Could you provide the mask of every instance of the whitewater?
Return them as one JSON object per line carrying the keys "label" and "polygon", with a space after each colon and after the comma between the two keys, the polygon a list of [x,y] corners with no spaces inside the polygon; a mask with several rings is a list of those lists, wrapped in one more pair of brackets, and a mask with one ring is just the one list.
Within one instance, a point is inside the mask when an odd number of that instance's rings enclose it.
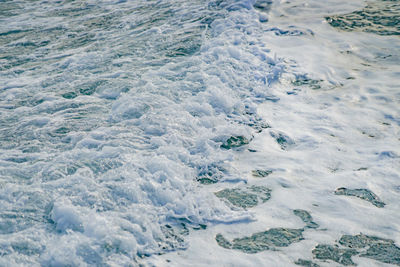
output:
{"label": "whitewater", "polygon": [[104,0],[98,1],[0,0],[0,266],[344,266],[400,266],[400,2],[387,0],[328,0],[324,1],[310,0]]}

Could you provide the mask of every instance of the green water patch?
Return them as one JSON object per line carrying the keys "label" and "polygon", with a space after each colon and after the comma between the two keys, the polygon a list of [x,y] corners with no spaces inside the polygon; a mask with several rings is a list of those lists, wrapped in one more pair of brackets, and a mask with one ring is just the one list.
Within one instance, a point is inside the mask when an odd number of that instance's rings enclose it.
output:
{"label": "green water patch", "polygon": [[319,227],[319,225],[313,221],[313,219],[309,212],[299,209],[295,209],[297,210],[293,210],[294,215],[298,216],[306,225],[306,229],[307,228],[315,229]]}
{"label": "green water patch", "polygon": [[79,92],[79,93],[83,95],[91,95],[95,93],[96,92],[96,88],[105,83],[107,81],[101,80],[97,80],[95,81],[90,82],[80,85]]}
{"label": "green water patch", "polygon": [[273,228],[263,232],[256,233],[248,237],[236,238],[231,241],[229,241],[219,233],[216,237],[217,243],[222,247],[229,249],[239,250],[246,253],[256,253],[267,250],[273,250],[279,247],[287,247],[291,244],[300,241],[304,239],[302,233],[304,229]]}
{"label": "green water patch", "polygon": [[271,137],[273,137],[280,146],[282,150],[287,150],[291,148],[291,147],[295,145],[295,143],[293,139],[292,139],[288,136],[282,133],[274,132],[270,132]]}
{"label": "green water patch", "polygon": [[400,2],[391,0],[381,0],[379,1],[370,2],[361,10],[355,11],[347,14],[330,16],[325,18],[330,25],[344,31],[357,31],[368,32],[380,35],[400,35]]}
{"label": "green water patch", "polygon": [[199,176],[201,177],[197,177],[196,180],[200,183],[205,185],[214,184],[218,182],[220,180],[213,176]]}
{"label": "green water patch", "polygon": [[[343,235],[338,242],[339,244],[332,245],[320,244],[316,246],[312,252],[315,258],[321,260],[331,260],[344,265],[356,265],[351,258],[353,256],[357,256],[372,259],[381,262],[400,266],[400,248],[396,246],[393,240],[361,234],[355,235]],[[343,248],[339,247],[340,244]]]}
{"label": "green water patch", "polygon": [[252,172],[252,176],[260,178],[263,178],[268,176],[274,172],[271,170],[264,170],[256,169],[258,170],[253,170]]}
{"label": "green water patch", "polygon": [[321,82],[323,82],[323,80],[317,80],[309,78],[305,76],[300,76],[295,79],[297,80],[291,81],[292,85],[297,86],[306,86],[314,90],[322,89],[321,88]]}
{"label": "green water patch", "polygon": [[296,265],[308,267],[319,267],[319,265],[315,263],[310,260],[299,259],[295,262],[294,262]]}
{"label": "green water patch", "polygon": [[169,218],[170,222],[167,224],[161,226],[160,228],[162,235],[157,238],[158,244],[162,251],[166,253],[167,252],[179,250],[187,248],[187,243],[185,240],[186,236],[188,236],[190,232],[194,230],[195,231],[207,229],[207,225],[203,224],[195,223],[186,218]]}
{"label": "green water patch", "polygon": [[320,260],[331,260],[335,262],[339,263],[343,265],[354,265],[356,264],[352,261],[351,257],[358,254],[358,252],[354,249],[342,249],[335,245],[330,245],[320,244],[316,246],[312,252],[315,258],[316,258]]}
{"label": "green water patch", "polygon": [[222,199],[234,206],[246,209],[247,208],[251,208],[256,206],[259,204],[264,203],[270,199],[271,195],[271,189],[263,186],[258,186],[252,185],[254,186],[250,186],[242,188],[225,189],[217,192],[215,194],[218,198]]}
{"label": "green water patch", "polygon": [[257,10],[264,12],[269,12],[270,8],[271,8],[272,2],[271,0],[258,0],[254,3],[253,7]]}
{"label": "green water patch", "polygon": [[249,126],[253,128],[259,133],[263,131],[264,129],[271,128],[271,126],[267,123],[259,120],[257,121],[252,121],[247,124]]}
{"label": "green water patch", "polygon": [[385,203],[380,200],[378,196],[371,191],[367,189],[352,189],[342,188],[338,188],[335,192],[336,196],[337,195],[354,196],[367,201],[377,207],[382,208],[385,206]]}
{"label": "green water patch", "polygon": [[371,245],[378,244],[382,244],[386,245],[393,244],[395,243],[393,241],[389,239],[385,239],[373,236],[370,236],[362,234],[351,236],[353,235],[343,235],[339,241],[340,244],[347,247],[359,249],[360,248],[364,248]]}
{"label": "green water patch", "polygon": [[161,249],[165,252],[172,251],[179,249],[183,249],[186,248],[186,244],[183,236],[187,236],[189,234],[189,230],[184,223],[180,223],[182,224],[172,225],[168,224],[161,226],[161,231],[164,235],[162,239],[159,240],[158,244]]}
{"label": "green water patch", "polygon": [[255,130],[259,133],[263,131],[264,129],[271,128],[271,126],[261,117],[254,111],[247,107],[244,112],[240,114],[236,114],[232,116],[232,120],[236,123],[243,125],[249,126]]}
{"label": "green water patch", "polygon": [[196,179],[199,183],[207,185],[217,183],[227,172],[227,170],[223,167],[217,164],[212,164],[205,166],[201,167],[196,178]]}
{"label": "green water patch", "polygon": [[221,146],[221,148],[226,149],[230,149],[240,147],[249,144],[249,140],[246,137],[242,136],[232,136],[226,140]]}
{"label": "green water patch", "polygon": [[218,182],[218,181],[219,180],[214,177],[210,176],[210,177],[203,176],[201,177],[197,177],[196,181],[197,180],[200,183],[205,185],[214,184]]}
{"label": "green water patch", "polygon": [[307,30],[297,29],[293,26],[290,26],[286,29],[282,29],[277,27],[273,27],[267,30],[272,32],[277,36],[295,36],[310,35],[314,35],[314,34],[311,30]]}
{"label": "green water patch", "polygon": [[382,262],[386,263],[393,264],[400,266],[400,247],[396,246],[393,240],[380,238],[378,237],[365,235],[363,234],[353,235],[343,235],[339,241],[341,245],[351,248],[360,249],[364,249],[364,252],[360,252],[360,257],[364,257],[373,259]]}
{"label": "green water patch", "polygon": [[62,94],[62,97],[66,99],[73,99],[77,97],[77,94],[74,92],[69,92]]}
{"label": "green water patch", "polygon": [[72,126],[73,125],[65,125],[67,126],[62,126],[48,132],[47,133],[48,136],[54,138],[61,138],[65,136],[71,132],[78,131],[78,129],[77,128]]}
{"label": "green water patch", "polygon": [[[260,133],[261,132],[265,129],[270,128],[271,128],[271,126],[261,118],[259,117],[255,114],[251,112],[247,112],[243,115],[248,116],[247,121],[243,122],[247,125],[251,127]],[[242,123],[239,119],[238,123]],[[243,119],[242,117],[241,119]]]}

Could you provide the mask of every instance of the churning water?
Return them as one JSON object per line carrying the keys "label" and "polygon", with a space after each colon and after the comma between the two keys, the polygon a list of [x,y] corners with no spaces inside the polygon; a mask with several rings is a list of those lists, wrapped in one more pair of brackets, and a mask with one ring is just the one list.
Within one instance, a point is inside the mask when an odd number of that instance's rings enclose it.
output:
{"label": "churning water", "polygon": [[348,1],[340,0],[188,0],[152,0],[56,1],[0,0],[0,266],[250,266],[323,266],[352,265],[369,266],[400,265],[400,2],[395,0]]}

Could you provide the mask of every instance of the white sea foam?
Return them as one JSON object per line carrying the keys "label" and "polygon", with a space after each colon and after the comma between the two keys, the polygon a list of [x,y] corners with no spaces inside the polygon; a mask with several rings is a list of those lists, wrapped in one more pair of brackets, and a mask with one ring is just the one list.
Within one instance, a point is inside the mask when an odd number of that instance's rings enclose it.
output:
{"label": "white sea foam", "polygon": [[[299,258],[312,259],[311,250],[319,243],[332,244],[342,235],[363,233],[392,239],[399,245],[399,135],[400,124],[398,82],[400,52],[397,37],[384,37],[367,33],[338,31],[327,23],[323,16],[350,12],[363,8],[363,1],[275,1],[270,8],[267,0],[259,9],[253,7],[256,1],[94,1],[83,3],[14,2],[6,4],[16,16],[1,15],[1,48],[4,52],[0,70],[0,207],[0,265],[89,266],[127,266],[140,264],[162,266],[257,266],[291,266]],[[226,249],[217,244],[215,236],[220,233],[230,240],[274,228],[302,228],[305,224],[292,213],[295,208],[309,211],[322,230],[305,230],[303,241],[283,248],[252,254]],[[225,188],[241,187],[247,184],[271,188],[271,199],[248,210],[232,207],[216,197],[214,193]],[[366,188],[377,194],[387,206],[380,209],[361,199],[334,195],[338,187]],[[222,147],[232,136],[244,138],[250,144],[232,149]],[[251,176],[251,170],[272,170],[272,174],[262,179]],[[202,175],[214,177],[219,183],[204,185],[197,181]],[[358,264],[379,264],[360,257]],[[333,263],[318,261],[322,266]]]}

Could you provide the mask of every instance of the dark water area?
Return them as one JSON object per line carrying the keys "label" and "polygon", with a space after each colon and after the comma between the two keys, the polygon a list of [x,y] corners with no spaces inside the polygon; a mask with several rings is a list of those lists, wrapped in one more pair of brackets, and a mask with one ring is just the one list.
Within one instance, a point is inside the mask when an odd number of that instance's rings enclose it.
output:
{"label": "dark water area", "polygon": [[381,35],[400,35],[400,2],[397,0],[379,0],[372,2],[367,2],[367,5],[361,10],[341,15],[337,15],[326,17],[326,19],[330,25],[341,30],[348,31],[360,31],[373,33]]}
{"label": "dark water area", "polygon": [[0,266],[181,266],[199,263],[215,266],[252,266],[266,263],[272,266],[297,265],[301,266],[356,265],[360,262],[400,265],[399,230],[399,139],[400,123],[398,81],[400,67],[397,38],[400,33],[400,2],[383,0],[350,2],[339,0],[311,1],[234,0],[186,1],[154,0],[54,1],[0,0]]}

